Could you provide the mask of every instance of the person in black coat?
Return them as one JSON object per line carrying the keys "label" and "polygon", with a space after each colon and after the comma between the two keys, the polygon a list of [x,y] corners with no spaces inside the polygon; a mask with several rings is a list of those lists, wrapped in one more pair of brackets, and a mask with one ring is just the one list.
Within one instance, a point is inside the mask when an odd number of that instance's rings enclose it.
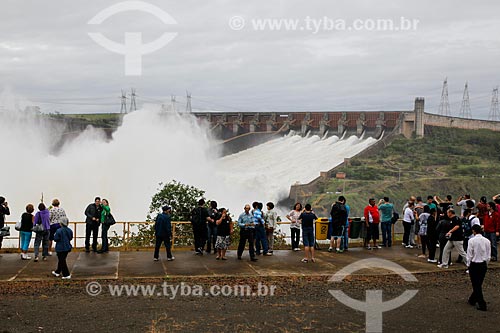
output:
{"label": "person in black coat", "polygon": [[88,254],[90,251],[90,240],[91,234],[93,239],[92,244],[92,251],[97,253],[97,243],[98,233],[100,222],[102,209],[100,197],[96,197],[94,203],[89,204],[85,210],[86,220],[86,227],[85,246],[85,250]]}
{"label": "person in black coat", "polygon": [[157,216],[154,227],[156,240],[154,255],[154,261],[159,261],[159,251],[162,244],[164,243],[166,248],[167,256],[167,260],[171,261],[176,258],[172,256],[171,249],[171,245],[172,229],[170,211],[171,213],[171,207],[165,205],[162,209],[163,212]]}
{"label": "person in black coat", "polygon": [[[8,204],[5,199],[5,198],[0,196],[0,229],[4,227],[5,225],[5,215],[10,215],[10,211],[8,205]],[[0,250],[2,247],[3,238],[1,235],[0,238]]]}
{"label": "person in black coat", "polygon": [[198,207],[194,208],[191,212],[191,220],[193,232],[195,251],[195,255],[203,255],[203,249],[206,241],[208,237],[207,232],[207,222],[213,222],[213,219],[211,218],[208,210],[205,206],[205,200],[201,198],[198,202]]}

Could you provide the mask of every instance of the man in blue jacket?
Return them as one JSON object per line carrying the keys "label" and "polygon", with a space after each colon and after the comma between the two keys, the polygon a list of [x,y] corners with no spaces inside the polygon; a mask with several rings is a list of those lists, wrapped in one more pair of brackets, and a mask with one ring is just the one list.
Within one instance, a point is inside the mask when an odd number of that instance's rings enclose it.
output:
{"label": "man in blue jacket", "polygon": [[167,255],[167,261],[171,261],[175,259],[172,255],[171,250],[171,240],[172,234],[171,217],[170,215],[171,211],[171,207],[165,205],[162,209],[163,212],[157,216],[154,227],[156,240],[154,255],[154,261],[159,261],[159,251],[163,242],[165,244]]}

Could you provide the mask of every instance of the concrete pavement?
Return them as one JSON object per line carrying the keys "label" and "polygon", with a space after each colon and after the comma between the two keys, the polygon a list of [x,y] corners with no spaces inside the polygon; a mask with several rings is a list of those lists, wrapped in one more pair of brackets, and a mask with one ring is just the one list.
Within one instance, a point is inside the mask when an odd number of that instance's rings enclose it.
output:
{"label": "concrete pavement", "polygon": [[[376,250],[368,250],[361,248],[352,248],[342,254],[330,253],[325,250],[316,251],[316,263],[301,263],[304,252],[293,252],[289,250],[274,251],[274,256],[258,256],[258,262],[250,262],[247,250],[243,256],[243,260],[237,260],[236,251],[232,250],[227,253],[228,261],[215,260],[215,255],[196,256],[190,251],[174,251],[175,261],[166,261],[164,248],[160,255],[161,260],[154,263],[152,251],[112,251],[106,254],[86,253],[79,250],[70,253],[67,261],[73,279],[91,280],[129,278],[142,278],[224,276],[329,276],[346,266],[361,259],[374,258],[387,259],[400,265],[413,273],[418,273],[441,270],[434,264],[428,263],[426,259],[418,258],[421,250],[413,249],[405,249],[400,246],[389,248],[384,248]],[[57,264],[57,256],[50,256],[47,261],[20,260],[20,254],[2,253],[0,259],[0,281],[24,281],[52,279],[51,271],[55,269]],[[379,268],[359,270],[358,274],[389,274],[392,272]],[[461,264],[455,264],[448,269],[465,270],[465,266]],[[500,266],[498,263],[490,263],[491,267]],[[453,258],[458,257],[454,251]]]}

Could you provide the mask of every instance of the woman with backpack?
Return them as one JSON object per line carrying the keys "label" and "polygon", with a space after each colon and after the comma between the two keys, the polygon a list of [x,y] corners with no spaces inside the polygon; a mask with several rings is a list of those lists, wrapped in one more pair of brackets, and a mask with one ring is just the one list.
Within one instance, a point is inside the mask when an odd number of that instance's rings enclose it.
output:
{"label": "woman with backpack", "polygon": [[34,261],[38,263],[39,257],[39,251],[40,243],[42,246],[42,257],[44,261],[47,260],[49,245],[50,221],[50,214],[46,207],[42,202],[38,206],[39,211],[35,214],[34,223],[35,234],[34,251],[35,256]]}

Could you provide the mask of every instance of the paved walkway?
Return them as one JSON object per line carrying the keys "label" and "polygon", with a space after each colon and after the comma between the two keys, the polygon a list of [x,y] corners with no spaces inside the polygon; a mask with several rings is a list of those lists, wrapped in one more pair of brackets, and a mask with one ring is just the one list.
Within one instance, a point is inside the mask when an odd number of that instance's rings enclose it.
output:
{"label": "paved walkway", "polygon": [[[332,275],[340,269],[360,259],[375,258],[387,259],[401,265],[412,273],[419,273],[439,270],[435,264],[430,264],[424,259],[417,257],[419,250],[409,250],[398,247],[375,250],[367,250],[360,248],[352,248],[347,252],[340,254],[330,253],[324,250],[316,252],[316,263],[300,263],[304,251],[296,252],[285,250],[275,251],[273,256],[259,256],[257,262],[251,262],[248,257],[248,251],[245,252],[241,261],[236,259],[236,251],[228,251],[228,261],[215,260],[215,255],[195,256],[191,251],[174,251],[175,261],[167,262],[164,255],[159,262],[154,262],[152,251],[133,251],[123,252],[113,251],[106,254],[85,253],[78,250],[70,253],[68,257],[68,264],[73,278],[87,280],[129,278],[151,278],[193,276],[286,276],[294,275],[303,276],[325,276]],[[9,254],[3,253],[0,258],[0,281],[26,281],[52,279],[51,270],[55,269],[57,264],[57,256],[48,257],[47,261],[20,260],[20,254]],[[383,269],[364,269],[358,273],[385,274],[391,273]],[[465,269],[464,264],[455,264],[449,269]],[[500,265],[492,262],[491,267]],[[454,252],[453,259],[457,256]]]}

